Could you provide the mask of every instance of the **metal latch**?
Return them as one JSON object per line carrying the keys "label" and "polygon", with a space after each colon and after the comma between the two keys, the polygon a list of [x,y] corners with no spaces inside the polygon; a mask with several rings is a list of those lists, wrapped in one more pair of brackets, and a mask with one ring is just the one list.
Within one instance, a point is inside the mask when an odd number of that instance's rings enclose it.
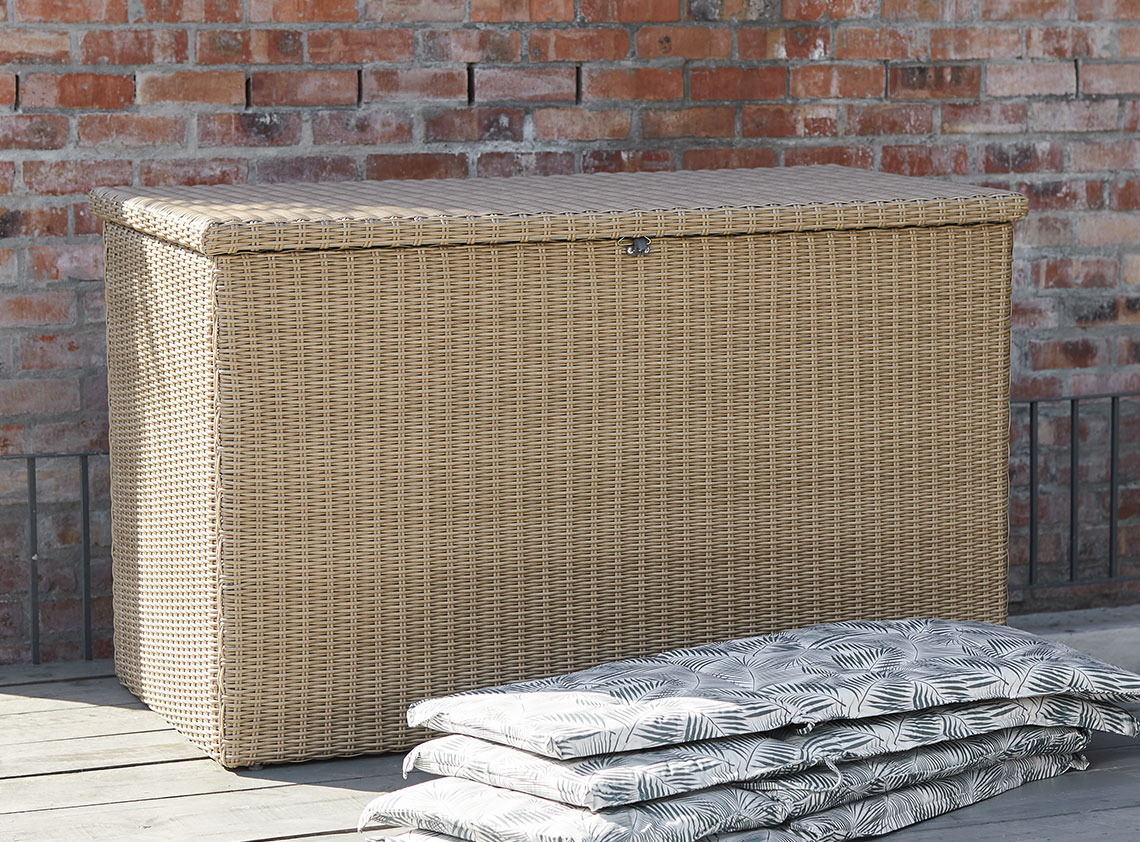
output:
{"label": "metal latch", "polygon": [[626,243],[624,250],[626,254],[631,255],[642,256],[650,253],[651,249],[651,243],[650,238],[643,236],[638,236],[628,240],[623,239],[621,242]]}

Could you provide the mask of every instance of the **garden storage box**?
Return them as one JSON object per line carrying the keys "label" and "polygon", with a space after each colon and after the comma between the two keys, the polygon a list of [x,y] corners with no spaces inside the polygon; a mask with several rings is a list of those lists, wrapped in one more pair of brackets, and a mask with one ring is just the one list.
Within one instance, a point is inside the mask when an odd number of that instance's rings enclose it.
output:
{"label": "garden storage box", "polygon": [[227,767],[404,748],[418,739],[404,724],[405,706],[418,699],[696,643],[842,619],[926,616],[1003,621],[1006,601],[1010,225],[1027,207],[1019,194],[828,166],[774,170],[613,174],[451,181],[96,190],[92,204],[106,224],[116,665],[124,684]]}

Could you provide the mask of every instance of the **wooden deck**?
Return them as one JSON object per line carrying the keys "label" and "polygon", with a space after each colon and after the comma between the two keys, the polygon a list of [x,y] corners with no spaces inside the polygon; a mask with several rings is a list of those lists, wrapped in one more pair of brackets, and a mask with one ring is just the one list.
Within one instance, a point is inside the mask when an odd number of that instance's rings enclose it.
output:
{"label": "wooden deck", "polygon": [[[190,840],[197,842],[259,842],[263,840],[304,839],[313,842],[364,840],[354,830],[358,814],[374,793],[406,785],[399,772],[399,757],[392,755],[278,766],[238,772],[225,771],[188,743],[116,682],[109,662],[0,668],[0,839],[4,842]],[[1036,784],[882,838],[886,842],[1072,842],[1133,842],[1140,839],[1140,742],[1099,734],[1089,755],[1091,769]]]}

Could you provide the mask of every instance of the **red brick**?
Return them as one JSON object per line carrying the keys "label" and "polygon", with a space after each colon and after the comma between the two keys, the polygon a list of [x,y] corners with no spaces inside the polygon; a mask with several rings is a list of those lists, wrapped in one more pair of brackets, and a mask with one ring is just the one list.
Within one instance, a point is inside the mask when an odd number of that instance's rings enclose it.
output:
{"label": "red brick", "polygon": [[0,295],[0,324],[7,328],[16,327],[30,327],[57,324],[71,324],[75,318],[75,300],[72,292],[63,290],[53,291]]}
{"label": "red brick", "polygon": [[933,107],[925,104],[904,105],[884,104],[846,106],[846,133],[860,135],[928,134],[933,131]]}
{"label": "red brick", "polygon": [[24,430],[24,426],[20,424],[5,424],[0,426],[0,453],[7,454],[27,452],[30,450],[25,443]]}
{"label": "red brick", "polygon": [[45,30],[24,30],[6,29],[0,43],[0,64],[53,64],[68,63],[70,59],[70,37],[67,31]]}
{"label": "red brick", "polygon": [[[11,161],[4,161],[0,160],[0,194],[7,194],[12,192],[14,186],[15,174],[15,163]],[[1,278],[6,270],[3,264],[2,253],[0,253],[0,276]]]}
{"label": "red brick", "polygon": [[356,160],[346,156],[287,157],[273,157],[259,160],[257,164],[258,181],[265,183],[288,182],[308,182],[312,183],[354,181],[360,178]]}
{"label": "red brick", "polygon": [[1026,33],[1026,54],[1031,58],[1056,58],[1065,59],[1089,57],[1106,57],[1111,55],[1112,39],[1112,30],[1108,27],[1090,27],[1057,26],[1053,27],[1030,27]]}
{"label": "red brick", "polygon": [[606,22],[624,23],[629,22],[672,22],[680,20],[681,0],[581,0],[580,12],[584,20],[591,23]]}
{"label": "red brick", "polygon": [[930,33],[930,56],[936,61],[961,59],[998,58],[1012,59],[1021,56],[1021,31],[1016,28],[999,28],[992,26],[972,26],[956,28],[936,29]]}
{"label": "red brick", "polygon": [[462,154],[448,153],[418,154],[393,154],[371,155],[365,159],[365,178],[370,179],[426,179],[431,178],[466,177],[468,173],[468,163],[467,156]]}
{"label": "red brick", "polygon": [[476,67],[474,78],[476,100],[482,102],[506,100],[513,101],[574,101],[576,94],[575,70],[570,67],[536,68],[517,67],[511,68],[498,68]]}
{"label": "red brick", "polygon": [[16,92],[16,74],[9,72],[0,72],[0,106],[7,107],[13,107],[15,104]]}
{"label": "red brick", "polygon": [[1028,107],[1025,103],[993,102],[972,104],[961,104],[945,103],[941,109],[941,129],[943,133],[989,134],[1004,133],[1025,133]]}
{"label": "red brick", "polygon": [[877,27],[845,27],[837,30],[835,46],[835,57],[839,59],[867,59],[872,60],[925,58],[929,51],[928,36],[924,30],[909,29],[905,30]]}
{"label": "red brick", "polygon": [[1074,226],[1071,218],[1060,216],[1049,216],[1035,213],[1015,224],[1015,236],[1020,246],[1070,246],[1074,239]]}
{"label": "red brick", "polygon": [[105,365],[104,339],[101,333],[70,333],[68,334],[48,334],[24,336],[20,344],[20,368],[27,371],[34,370],[86,369]]}
{"label": "red brick", "polygon": [[101,222],[91,211],[88,203],[84,201],[73,201],[70,205],[71,226],[73,233],[77,236],[101,234]]}
{"label": "red brick", "polygon": [[433,100],[467,100],[467,74],[461,69],[425,68],[418,67],[401,70],[364,70],[362,77],[362,96],[364,101],[390,101],[417,102]]}
{"label": "red brick", "polygon": [[628,57],[630,50],[630,36],[626,30],[614,28],[596,29],[556,29],[536,30],[531,33],[528,40],[528,49],[531,60],[536,62],[567,61],[618,60]]}
{"label": "red brick", "polygon": [[583,153],[582,160],[582,171],[587,173],[596,172],[613,172],[660,171],[672,169],[672,151],[667,149],[636,149],[632,150],[590,150]]}
{"label": "red brick", "polygon": [[310,71],[255,71],[251,74],[250,101],[253,106],[305,106],[352,105],[357,102],[358,80],[356,70],[327,71]]}
{"label": "red brick", "polygon": [[638,56],[644,58],[662,58],[673,57],[697,59],[727,58],[731,51],[731,34],[728,29],[705,27],[661,27],[645,26],[638,30],[635,41]]}
{"label": "red brick", "polygon": [[16,252],[11,249],[0,249],[0,284],[10,284],[15,282],[17,265],[16,258]]}
{"label": "red brick", "polygon": [[241,21],[243,12],[241,0],[142,0],[143,19],[150,22],[183,23],[226,22],[232,23]]}
{"label": "red brick", "polygon": [[21,106],[27,108],[52,108],[119,109],[131,104],[134,98],[134,82],[131,76],[107,74],[79,73],[61,75],[41,73],[34,73],[21,80]]}
{"label": "red brick", "polygon": [[1111,20],[1140,20],[1140,9],[1133,0],[1074,0],[1077,19],[1084,20],[1102,21]]}
{"label": "red brick", "polygon": [[333,30],[323,29],[309,33],[309,60],[317,64],[331,63],[401,62],[411,60],[413,53],[413,36],[410,30],[383,29]]}
{"label": "red brick", "polygon": [[982,165],[984,173],[1019,173],[1039,171],[1060,170],[1063,166],[1063,148],[1060,144],[1044,142],[1029,142],[1013,144],[990,144],[984,147]]}
{"label": "red brick", "polygon": [[1125,254],[1122,263],[1122,276],[1124,283],[1132,285],[1140,285],[1140,253],[1134,254]]}
{"label": "red brick", "polygon": [[1073,62],[1030,63],[1022,62],[1017,64],[990,64],[987,68],[986,91],[989,96],[1017,96],[1074,95],[1076,91],[1076,73]]}
{"label": "red brick", "polygon": [[1082,63],[1080,79],[1081,94],[1140,94],[1140,61],[1131,63]]}
{"label": "red brick", "polygon": [[496,22],[513,21],[530,22],[571,21],[574,17],[574,0],[470,0],[470,21],[475,22]]}
{"label": "red brick", "polygon": [[489,152],[479,155],[476,165],[476,175],[480,177],[505,177],[519,175],[550,175],[571,173],[574,169],[574,157],[572,152]]}
{"label": "red brick", "polygon": [[795,67],[791,69],[790,86],[791,96],[798,98],[847,98],[882,97],[884,92],[885,75],[883,66],[817,64]]}
{"label": "red brick", "polygon": [[1117,31],[1119,46],[1119,54],[1121,58],[1140,58],[1140,27],[1119,27]]}
{"label": "red brick", "polygon": [[1047,19],[1063,19],[1069,16],[1068,0],[980,0],[980,15],[983,20],[1028,20],[1035,21]]}
{"label": "red brick", "polygon": [[103,276],[103,249],[101,245],[68,244],[55,246],[35,246],[28,249],[28,263],[34,280],[48,282],[101,280]]}
{"label": "red brick", "polygon": [[975,65],[913,65],[909,66],[891,66],[889,76],[889,94],[891,98],[910,99],[977,98],[980,94],[981,82],[980,68]]}
{"label": "red brick", "polygon": [[[1015,329],[1031,329],[1052,328],[1057,326],[1058,322],[1055,305],[1055,299],[1046,298],[1029,300],[1015,299],[1012,302],[1011,323]],[[1022,381],[1018,390],[1020,395],[1025,396],[1026,391],[1032,391],[1032,385],[1023,381],[1033,378],[1018,378]]]}
{"label": "red brick", "polygon": [[520,35],[516,32],[509,33],[490,30],[464,30],[427,31],[422,34],[422,58],[434,61],[475,63],[480,62],[515,62],[520,56]]}
{"label": "red brick", "polygon": [[303,34],[296,30],[269,30],[221,30],[199,31],[196,37],[196,63],[201,64],[295,64],[303,60]]}
{"label": "red brick", "polygon": [[30,191],[42,194],[86,193],[96,186],[117,186],[131,183],[131,162],[127,160],[90,162],[72,161],[28,161],[24,163],[24,180]]}
{"label": "red brick", "polygon": [[692,170],[771,167],[779,166],[778,153],[773,149],[762,147],[735,147],[730,149],[688,149],[684,151],[682,159],[682,168]]}
{"label": "red brick", "polygon": [[1140,214],[1132,213],[1084,213],[1077,218],[1077,243],[1083,246],[1115,246],[1120,245],[1133,246],[1140,241]]}
{"label": "red brick", "polygon": [[1140,140],[1120,140],[1118,141],[1077,143],[1072,145],[1070,153],[1072,168],[1079,171],[1095,171],[1102,170],[1119,171],[1140,169]]}
{"label": "red brick", "polygon": [[137,77],[138,99],[139,104],[176,103],[201,103],[231,105],[245,105],[245,73],[239,70],[209,70],[203,71],[183,70],[166,72],[154,71],[140,72]]}
{"label": "red brick", "polygon": [[742,136],[747,137],[809,137],[832,136],[837,135],[837,105],[772,105],[744,106],[742,114]]}
{"label": "red brick", "polygon": [[59,24],[74,23],[127,23],[127,0],[9,0],[15,11],[15,17],[21,21]]}
{"label": "red brick", "polygon": [[785,68],[772,66],[756,67],[742,67],[721,66],[717,67],[695,67],[690,70],[690,98],[695,101],[710,100],[735,100],[739,101],[781,99],[785,97],[787,85],[787,74]]}
{"label": "red brick", "polygon": [[1085,210],[1099,208],[1103,203],[1103,184],[1098,181],[1074,181],[1020,182],[1015,189],[1029,198],[1031,210]]}
{"label": "red brick", "polygon": [[884,146],[882,151],[881,167],[883,171],[907,175],[921,176],[963,174],[968,173],[968,151],[966,146],[961,144],[934,147],[913,145],[899,146]]}
{"label": "red brick", "polygon": [[200,146],[279,146],[296,144],[300,136],[301,116],[296,114],[260,112],[219,113],[198,115],[198,140]]}
{"label": "red brick", "polygon": [[164,160],[144,161],[140,162],[140,182],[143,186],[206,185],[241,183],[247,180],[248,166],[246,160],[228,159],[198,159]]}
{"label": "red brick", "polygon": [[476,108],[462,108],[424,115],[424,138],[426,142],[473,141],[522,141],[524,112],[516,109]]}
{"label": "red brick", "polygon": [[582,75],[583,100],[658,100],[677,99],[683,96],[683,79],[681,70],[639,67],[629,68],[584,68]]}
{"label": "red brick", "polygon": [[973,18],[973,0],[881,0],[881,16],[885,21],[908,20],[953,22]]}
{"label": "red brick", "polygon": [[1140,178],[1117,179],[1112,185],[1111,209],[1116,210],[1140,210]]}
{"label": "red brick", "polygon": [[1030,367],[1034,370],[1084,368],[1100,365],[1103,361],[1107,362],[1109,354],[1107,343],[1102,340],[1080,339],[1063,340],[1031,341],[1028,346]]}
{"label": "red brick", "polygon": [[250,20],[256,23],[265,22],[355,22],[357,18],[356,0],[250,0]]}
{"label": "red brick", "polygon": [[1124,102],[1123,125],[1124,131],[1136,131],[1140,130],[1140,101],[1134,100]]}
{"label": "red brick", "polygon": [[0,406],[4,407],[6,415],[14,416],[24,414],[41,414],[78,411],[81,405],[78,382],[72,379],[36,378],[37,379],[0,380]]}
{"label": "red brick", "polygon": [[188,55],[188,40],[186,31],[153,29],[149,30],[101,30],[84,32],[80,42],[81,63],[92,65],[97,64],[141,64],[186,62]]}
{"label": "red brick", "polygon": [[786,166],[825,164],[836,164],[864,168],[870,168],[873,164],[873,150],[868,147],[814,146],[796,146],[785,151],[784,162]]}
{"label": "red brick", "polygon": [[360,20],[369,21],[394,22],[462,22],[466,16],[466,0],[365,0]]}
{"label": "red brick", "polygon": [[[1125,371],[1114,371],[1106,373],[1081,372],[1072,374],[1070,380],[1071,385],[1070,393],[1077,395],[1116,393],[1140,391],[1140,373]],[[1122,438],[1127,441],[1129,418],[1126,412],[1122,420]],[[1140,529],[1134,529],[1133,533],[1138,540],[1140,537]],[[1122,527],[1121,532],[1123,537],[1129,527]],[[1140,552],[1133,551],[1130,555],[1140,556]],[[1140,548],[1140,539],[1133,546]]]}
{"label": "red brick", "polygon": [[1118,121],[1119,103],[1113,100],[1091,101],[1033,102],[1030,125],[1035,131],[1064,132],[1081,132],[1112,131],[1117,128]]}
{"label": "red brick", "polygon": [[536,139],[568,140],[582,140],[613,139],[624,138],[629,135],[631,124],[630,112],[619,110],[592,111],[579,108],[550,108],[534,110],[533,119]]}
{"label": "red brick", "polygon": [[1117,363],[1122,366],[1140,364],[1140,340],[1126,338],[1122,337],[1119,342]]}
{"label": "red brick", "polygon": [[828,57],[831,37],[829,30],[821,27],[799,26],[786,28],[741,28],[737,30],[738,55],[743,59],[808,59],[819,60]]}
{"label": "red brick", "polygon": [[713,106],[711,107],[696,107],[673,110],[646,109],[642,114],[642,135],[647,138],[710,137],[719,137],[732,136],[735,131],[735,108],[728,106]]}
{"label": "red brick", "polygon": [[[68,225],[68,213],[66,207],[33,207],[18,209],[0,207],[0,239],[20,237],[66,237]],[[4,320],[0,318],[0,324]]]}
{"label": "red brick", "polygon": [[78,118],[77,134],[79,145],[84,146],[109,145],[138,146],[183,143],[186,135],[186,121],[184,117],[117,113],[82,115]]}
{"label": "red brick", "polygon": [[815,20],[824,18],[839,19],[858,17],[869,17],[875,14],[876,9],[874,0],[784,0],[782,10],[784,20]]}
{"label": "red brick", "polygon": [[311,118],[313,142],[317,144],[360,144],[407,143],[412,140],[412,120],[410,116],[383,112],[339,111],[314,112]]}

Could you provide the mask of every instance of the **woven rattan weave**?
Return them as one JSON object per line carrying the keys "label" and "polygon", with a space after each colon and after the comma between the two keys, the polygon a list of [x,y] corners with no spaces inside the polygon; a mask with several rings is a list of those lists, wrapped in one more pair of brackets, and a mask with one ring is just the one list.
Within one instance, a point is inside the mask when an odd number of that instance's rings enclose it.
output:
{"label": "woven rattan weave", "polygon": [[[106,223],[116,647],[117,671],[128,687],[226,766],[402,749],[419,738],[402,724],[406,704],[425,696],[561,671],[667,647],[840,619],[921,615],[1001,621],[1005,616],[1008,348],[1011,221],[1025,212],[1023,197],[982,188],[827,167],[780,170],[580,176],[525,179],[97,191],[92,201]],[[648,255],[626,253],[632,236],[651,238]]]}

